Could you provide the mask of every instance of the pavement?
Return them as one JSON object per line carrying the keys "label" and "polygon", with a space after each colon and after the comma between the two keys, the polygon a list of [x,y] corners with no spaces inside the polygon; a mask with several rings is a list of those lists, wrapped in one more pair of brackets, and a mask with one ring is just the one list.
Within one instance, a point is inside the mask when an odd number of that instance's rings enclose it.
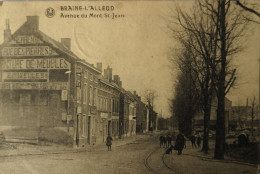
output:
{"label": "pavement", "polygon": [[[72,153],[87,152],[107,151],[107,147],[104,142],[104,144],[90,145],[85,146],[87,147],[82,147],[74,148],[55,144],[35,145],[29,144],[9,143],[9,144],[5,146],[8,148],[1,148],[0,146],[0,157],[8,157],[23,156],[36,155],[57,154]],[[205,153],[201,152],[199,148],[189,148],[183,150],[183,155],[194,156],[192,157],[197,157],[203,160],[217,161],[247,165],[256,167],[257,165],[245,162],[241,160],[231,158],[227,156],[226,155],[224,160],[218,160],[214,159],[214,149],[210,149],[208,153],[209,154],[203,154]],[[131,144],[135,142],[140,139],[145,139],[157,134],[159,134],[162,132],[153,132],[153,134],[149,132],[149,133],[142,134],[138,134],[134,136],[121,138],[123,139],[114,138],[114,140],[112,143],[112,149],[116,147],[123,146],[127,144]]]}
{"label": "pavement", "polygon": [[[74,153],[85,152],[98,151],[102,151],[107,150],[107,147],[104,142],[104,144],[90,145],[85,146],[87,147],[81,147],[75,148],[54,144],[36,145],[30,144],[10,143],[4,145],[4,149],[0,147],[0,157],[8,157],[19,156],[38,155],[53,154]],[[139,139],[143,139],[150,136],[146,136],[152,133],[144,133],[146,134],[141,134],[129,137],[125,137],[121,139],[116,138],[115,137],[113,142],[112,143],[112,148],[121,146],[132,143]]]}

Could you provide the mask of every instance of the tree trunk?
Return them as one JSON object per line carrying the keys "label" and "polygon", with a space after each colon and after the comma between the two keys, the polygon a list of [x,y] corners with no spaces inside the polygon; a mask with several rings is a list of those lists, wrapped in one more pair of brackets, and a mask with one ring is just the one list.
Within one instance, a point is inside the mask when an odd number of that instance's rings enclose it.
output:
{"label": "tree trunk", "polygon": [[204,130],[203,143],[202,152],[203,150],[205,154],[208,154],[209,146],[209,138],[210,122],[211,106],[211,98],[209,94],[206,98],[206,102],[207,101],[204,111]]}
{"label": "tree trunk", "polygon": [[218,85],[218,104],[217,113],[216,134],[216,138],[215,149],[214,158],[219,159],[224,159],[225,145],[225,81],[226,71],[225,73],[226,65],[226,23],[225,21],[226,17],[225,6],[226,0],[220,0],[220,31],[221,51],[221,68]]}

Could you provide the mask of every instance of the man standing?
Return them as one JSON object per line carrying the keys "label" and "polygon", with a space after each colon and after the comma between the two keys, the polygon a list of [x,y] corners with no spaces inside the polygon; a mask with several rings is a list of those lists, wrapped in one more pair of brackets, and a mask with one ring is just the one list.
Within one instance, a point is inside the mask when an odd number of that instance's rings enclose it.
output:
{"label": "man standing", "polygon": [[200,133],[197,138],[197,142],[198,148],[200,148],[201,140],[201,138]]}
{"label": "man standing", "polygon": [[106,139],[106,144],[108,147],[108,151],[111,151],[112,140],[113,140],[111,136],[110,135],[109,133]]}
{"label": "man standing", "polygon": [[184,138],[184,134],[183,136],[180,132],[180,134],[178,134],[175,144],[175,148],[173,149],[178,150],[178,155],[181,155],[182,153],[182,151],[184,147],[184,140],[185,142]]}

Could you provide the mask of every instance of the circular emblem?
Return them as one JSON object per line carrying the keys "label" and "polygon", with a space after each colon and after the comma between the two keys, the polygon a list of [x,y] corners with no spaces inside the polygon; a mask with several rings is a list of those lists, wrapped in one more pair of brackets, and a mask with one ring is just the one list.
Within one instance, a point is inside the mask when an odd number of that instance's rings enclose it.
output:
{"label": "circular emblem", "polygon": [[45,13],[48,18],[52,18],[55,14],[55,10],[51,7],[50,7],[46,9]]}

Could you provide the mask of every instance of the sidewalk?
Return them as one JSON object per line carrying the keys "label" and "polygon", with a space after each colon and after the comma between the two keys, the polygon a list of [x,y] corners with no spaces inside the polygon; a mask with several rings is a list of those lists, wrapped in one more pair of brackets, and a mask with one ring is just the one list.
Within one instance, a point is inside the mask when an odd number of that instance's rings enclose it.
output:
{"label": "sidewalk", "polygon": [[[107,150],[107,147],[104,142],[104,144],[93,145],[89,145],[83,148],[73,148],[55,144],[43,145],[20,144],[8,144],[8,148],[0,149],[0,157],[9,157],[20,156],[39,155],[54,154],[73,153],[99,151]],[[129,137],[125,137],[121,139],[115,139],[112,143],[112,148],[122,146],[128,144],[134,143],[136,141],[140,139],[148,138],[150,134],[151,133],[145,133],[147,134],[134,135],[136,136]]]}

